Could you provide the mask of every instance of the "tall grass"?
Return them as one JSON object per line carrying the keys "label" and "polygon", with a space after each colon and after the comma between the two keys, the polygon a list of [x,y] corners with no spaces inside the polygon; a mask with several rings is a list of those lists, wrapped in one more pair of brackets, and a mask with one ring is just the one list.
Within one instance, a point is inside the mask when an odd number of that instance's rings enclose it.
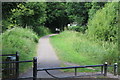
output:
{"label": "tall grass", "polygon": [[63,61],[74,63],[81,65],[88,65],[103,64],[103,62],[108,61],[110,63],[112,63],[116,61],[117,54],[113,52],[116,52],[116,48],[115,50],[116,45],[113,44],[109,44],[107,42],[104,46],[102,45],[98,42],[90,40],[87,38],[86,34],[78,33],[80,32],[70,31],[65,31],[63,32],[59,35],[58,35],[51,37],[51,41],[58,54],[59,58]]}
{"label": "tall grass", "polygon": [[[28,29],[18,28],[17,27],[6,31],[1,35],[0,36],[2,36],[2,54],[14,54],[17,50],[20,54],[20,60],[32,60],[35,55],[36,57],[36,45],[38,41],[38,37],[32,30]],[[27,69],[32,66],[30,65],[33,63],[27,63],[25,64],[20,64],[20,71],[22,72],[26,70],[24,69]]]}

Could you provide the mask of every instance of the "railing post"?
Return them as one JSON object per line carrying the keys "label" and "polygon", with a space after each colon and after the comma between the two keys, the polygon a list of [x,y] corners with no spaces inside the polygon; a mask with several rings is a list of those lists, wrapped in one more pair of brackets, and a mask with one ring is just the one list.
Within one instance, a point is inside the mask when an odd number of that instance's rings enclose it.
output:
{"label": "railing post", "polygon": [[36,80],[37,78],[37,58],[35,56],[33,59],[33,80]]}
{"label": "railing post", "polygon": [[[19,76],[19,63],[16,63],[16,78],[20,77]],[[19,61],[19,54],[20,53],[16,52],[16,61]]]}
{"label": "railing post", "polygon": [[101,66],[101,74],[103,74],[103,66]]}
{"label": "railing post", "polygon": [[114,63],[114,74],[116,77],[117,73],[117,63]]}
{"label": "railing post", "polygon": [[75,68],[75,76],[77,76],[77,68]]}
{"label": "railing post", "polygon": [[107,76],[107,62],[105,62],[104,65],[104,76]]}

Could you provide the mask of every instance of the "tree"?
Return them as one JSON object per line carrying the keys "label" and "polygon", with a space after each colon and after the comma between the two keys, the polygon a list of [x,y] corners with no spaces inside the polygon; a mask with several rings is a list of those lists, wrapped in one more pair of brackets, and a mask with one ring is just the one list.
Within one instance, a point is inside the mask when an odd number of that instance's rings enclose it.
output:
{"label": "tree", "polygon": [[103,8],[106,3],[107,2],[92,2],[91,4],[91,8],[90,8],[88,13],[89,15],[90,20],[96,12],[98,10]]}
{"label": "tree", "polygon": [[46,8],[47,14],[47,20],[45,25],[51,29],[53,30],[51,31],[55,31],[55,29],[56,27],[61,29],[62,31],[64,29],[64,25],[65,26],[69,23],[69,19],[67,14],[66,11],[66,7],[67,9],[66,3],[61,2],[63,3],[55,2],[50,2],[46,3],[47,5],[47,10]]}
{"label": "tree", "polygon": [[71,21],[75,21],[74,20],[81,26],[82,25],[86,25],[88,20],[88,11],[89,7],[85,5],[87,4],[83,2],[79,3],[71,2],[73,3],[68,3],[68,7],[69,6],[67,10],[68,14],[71,19],[74,19]]}
{"label": "tree", "polygon": [[11,9],[12,9],[16,8],[19,3],[17,2],[14,3],[10,2],[3,2],[2,5],[2,29],[3,33],[5,30],[10,28],[14,26],[14,24],[12,24],[10,18],[12,15]]}
{"label": "tree", "polygon": [[25,27],[30,26],[32,26],[33,30],[37,25],[44,25],[44,23],[46,20],[46,10],[45,12],[46,7],[45,3],[40,3],[34,2],[30,3],[31,2],[24,4],[25,5],[21,4],[17,5],[17,8],[12,10],[13,15],[12,16],[12,21],[15,21],[15,24]]}

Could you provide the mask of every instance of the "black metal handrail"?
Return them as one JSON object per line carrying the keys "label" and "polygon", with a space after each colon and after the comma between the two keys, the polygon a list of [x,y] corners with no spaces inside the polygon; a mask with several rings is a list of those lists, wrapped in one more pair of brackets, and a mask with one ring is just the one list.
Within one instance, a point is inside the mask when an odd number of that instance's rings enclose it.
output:
{"label": "black metal handrail", "polygon": [[3,54],[1,55],[0,56],[15,56],[17,54]]}
{"label": "black metal handrail", "polygon": [[[54,78],[61,78],[53,75],[49,72],[47,71],[49,70],[53,70],[66,69],[75,69],[75,76],[72,77],[81,77],[77,75],[77,68],[81,68],[94,67],[102,67],[101,71],[102,69],[101,73],[103,76],[102,72],[103,74],[103,70],[104,64],[100,64],[102,65],[90,65],[82,66],[78,66],[64,67],[60,67],[46,68],[38,68],[37,71],[45,71],[46,73]],[[65,78],[70,78],[71,76],[67,77]],[[36,80],[35,78],[34,80]],[[105,73],[105,72],[104,71],[104,73]],[[100,74],[99,73],[99,75],[100,75]],[[89,74],[89,76],[90,76],[90,75]],[[63,77],[62,76],[62,78],[63,78]]]}
{"label": "black metal handrail", "polygon": [[[92,65],[78,66],[64,67],[60,67],[46,68],[37,68],[37,58],[35,57],[34,56],[33,60],[19,61],[19,55],[17,51],[16,54],[13,54],[0,55],[1,56],[9,56],[13,55],[14,56],[15,55],[16,57],[16,61],[4,61],[0,63],[0,64],[15,63],[16,63],[16,68],[5,68],[2,70],[7,69],[16,69],[16,74],[17,72],[16,77],[17,75],[17,80],[21,79],[23,78],[18,78],[19,76],[19,63],[21,63],[32,62],[33,64],[33,77],[28,77],[34,80],[38,79],[37,78],[37,72],[40,71],[45,71],[46,73],[54,78],[61,78],[56,76],[55,76],[51,74],[48,70],[52,70],[67,69],[74,69],[75,71],[75,76],[63,77],[66,78],[75,77],[79,77],[83,75],[78,76],[77,73],[77,68],[81,68],[96,67],[101,67],[101,74],[96,74],[94,75],[99,75],[103,74],[101,75],[107,76],[108,67],[114,67],[114,75],[117,75],[117,64],[116,63],[113,65],[108,65],[106,61],[104,64],[96,65]],[[87,75],[90,76],[92,75]],[[25,79],[24,77],[23,79]]]}
{"label": "black metal handrail", "polygon": [[100,67],[105,65],[101,64],[102,65],[90,65],[82,66],[78,66],[66,67],[61,67],[49,68],[42,68],[44,69],[40,68],[36,70],[38,71],[51,70],[52,70],[65,69],[67,69],[77,68],[81,68],[94,67]]}
{"label": "black metal handrail", "polygon": [[[116,70],[117,70],[117,63],[114,64],[114,65],[108,65],[106,61],[104,64],[100,64],[101,65],[71,66],[71,67],[53,67],[53,68],[39,68],[38,69],[36,68],[36,71],[45,71],[48,75],[52,76],[53,78],[61,78],[53,75],[50,72],[48,72],[48,70],[59,70],[59,69],[75,69],[75,76],[72,77],[80,77],[81,75],[79,76],[77,75],[77,68],[88,68],[88,67],[101,67],[101,74],[95,74],[95,75],[104,75],[104,76],[107,76],[107,72],[108,70],[107,69],[108,69],[108,67],[113,67],[114,68],[114,75],[117,75],[117,71]],[[70,78],[72,76],[66,77],[66,78]],[[36,80],[37,79],[37,77],[35,77],[35,79],[34,80]],[[91,76],[90,74],[89,76]],[[37,76],[37,75],[36,76]],[[83,75],[84,76],[84,75]],[[63,77],[62,78],[63,78]],[[64,78],[65,78],[65,77]]]}
{"label": "black metal handrail", "polygon": [[33,60],[28,60],[26,61],[6,61],[0,62],[0,64],[12,63],[22,63],[29,62],[33,62]]}

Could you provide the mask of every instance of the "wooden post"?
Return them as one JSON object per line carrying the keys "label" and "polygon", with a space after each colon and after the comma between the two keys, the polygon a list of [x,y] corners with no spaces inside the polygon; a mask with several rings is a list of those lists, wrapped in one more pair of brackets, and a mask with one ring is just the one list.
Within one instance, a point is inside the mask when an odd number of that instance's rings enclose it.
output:
{"label": "wooden post", "polygon": [[116,77],[117,73],[117,63],[114,63],[114,74]]}
{"label": "wooden post", "polygon": [[37,58],[35,56],[33,59],[33,80],[37,80]]}
{"label": "wooden post", "polygon": [[104,76],[107,76],[107,62],[105,62],[104,65]]}
{"label": "wooden post", "polygon": [[[19,76],[19,63],[16,63],[16,78],[20,77]],[[20,53],[16,52],[16,61],[19,61],[19,54]]]}

